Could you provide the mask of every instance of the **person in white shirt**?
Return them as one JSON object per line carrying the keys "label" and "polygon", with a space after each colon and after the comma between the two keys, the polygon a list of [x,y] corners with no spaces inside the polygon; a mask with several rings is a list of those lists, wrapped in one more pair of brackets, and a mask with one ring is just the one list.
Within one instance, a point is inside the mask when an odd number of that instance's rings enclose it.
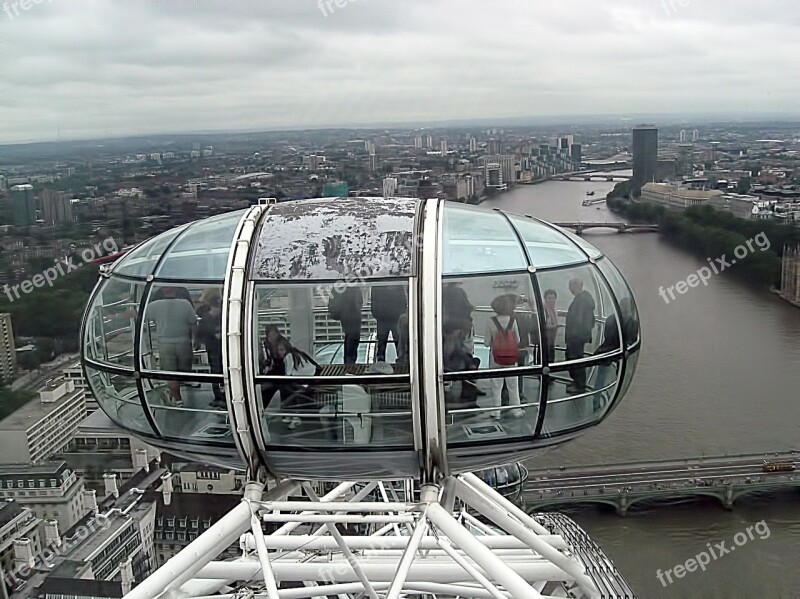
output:
{"label": "person in white shirt", "polygon": [[[496,315],[488,320],[484,336],[484,345],[491,349],[489,367],[493,369],[512,368],[517,367],[520,338],[519,330],[514,315],[518,297],[512,293],[495,298],[491,306]],[[500,408],[502,404],[502,392],[504,384],[508,391],[509,405],[515,407],[510,412],[513,417],[518,418],[524,416],[524,411],[520,407],[520,400],[518,380],[517,376],[490,378],[492,389],[492,407]],[[497,419],[501,418],[501,410],[491,411],[491,417]]]}
{"label": "person in white shirt", "polygon": [[[145,308],[145,321],[155,323],[159,354],[159,366],[161,370],[175,372],[188,372],[192,371],[193,351],[193,341],[198,320],[192,304],[187,300],[180,297],[178,287],[164,287],[163,291],[164,297],[150,302]],[[178,405],[182,404],[180,381],[170,381],[168,385],[173,401]]]}

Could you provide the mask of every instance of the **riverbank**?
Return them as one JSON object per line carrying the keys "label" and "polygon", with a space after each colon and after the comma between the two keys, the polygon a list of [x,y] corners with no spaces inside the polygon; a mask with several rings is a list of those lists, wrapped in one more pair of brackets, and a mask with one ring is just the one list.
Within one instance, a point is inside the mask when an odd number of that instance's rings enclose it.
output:
{"label": "riverbank", "polygon": [[[800,230],[790,225],[765,221],[745,220],[707,206],[693,207],[681,212],[668,211],[663,206],[646,202],[640,203],[617,197],[612,191],[607,197],[607,205],[611,211],[635,222],[647,222],[660,224],[660,234],[670,242],[699,256],[709,259],[735,255],[730,271],[748,281],[773,287],[780,285],[782,251],[785,246],[800,243]],[[753,241],[757,242],[757,248],[753,249]],[[750,249],[743,252],[742,247]]]}
{"label": "riverbank", "polygon": [[[664,455],[681,457],[783,451],[792,448],[799,411],[800,368],[800,319],[796,308],[776,300],[765,285],[749,285],[731,277],[717,277],[666,305],[657,289],[685,278],[708,263],[658,235],[622,235],[600,230],[586,232],[583,238],[609,257],[624,275],[635,296],[642,326],[643,349],[630,389],[618,408],[597,428],[526,463],[530,469],[663,459]],[[800,519],[796,492],[765,495],[754,493],[737,500],[735,511],[722,510],[717,499],[679,500],[638,504],[624,520],[610,507],[581,505],[563,508],[599,543],[641,598],[792,598],[800,587],[800,571],[785,568],[787,563],[800,563]],[[627,220],[601,205],[599,209],[580,206],[589,190],[604,198],[614,185],[603,182],[551,182],[541,185],[517,188],[485,206],[538,217],[550,222]],[[715,563],[701,576],[688,576],[665,589],[656,577],[656,571],[670,568],[706,546],[727,539],[762,519],[770,523],[771,538],[747,549],[741,548]],[[566,309],[570,300],[559,297]]]}

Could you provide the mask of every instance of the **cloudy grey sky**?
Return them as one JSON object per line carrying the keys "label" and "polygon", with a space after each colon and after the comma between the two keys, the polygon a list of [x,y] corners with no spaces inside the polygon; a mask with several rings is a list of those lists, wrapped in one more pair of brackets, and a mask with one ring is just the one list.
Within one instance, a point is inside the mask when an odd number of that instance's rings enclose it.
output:
{"label": "cloudy grey sky", "polygon": [[800,113],[800,1],[789,0],[320,0],[0,0],[0,143],[28,140],[62,139],[160,132],[265,128],[492,117],[645,113]]}

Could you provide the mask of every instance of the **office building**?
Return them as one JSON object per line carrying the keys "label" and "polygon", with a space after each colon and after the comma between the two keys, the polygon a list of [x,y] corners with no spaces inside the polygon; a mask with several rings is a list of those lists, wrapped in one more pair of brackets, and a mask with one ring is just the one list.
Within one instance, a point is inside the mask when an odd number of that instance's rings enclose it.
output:
{"label": "office building", "polygon": [[485,179],[487,188],[504,188],[506,187],[503,181],[503,174],[501,166],[498,163],[488,162],[485,165]]}
{"label": "office building", "polygon": [[76,389],[73,381],[62,378],[48,381],[39,391],[39,398],[32,400],[0,421],[0,455],[6,463],[38,463],[55,454],[66,451],[86,413],[85,402],[86,390]]}
{"label": "office building", "polygon": [[69,529],[54,528],[46,535],[50,541],[47,546],[59,546],[47,565],[34,557],[28,578],[19,577],[11,581],[14,585],[14,599],[32,597],[50,599],[94,599],[102,597],[122,597],[155,570],[154,538],[156,502],[147,494],[162,487],[162,477],[170,475],[154,463],[149,469],[140,472],[116,493],[108,497],[98,505],[93,493],[86,493],[87,514]]}
{"label": "office building", "polygon": [[647,125],[641,125],[634,128],[632,132],[633,176],[632,181],[634,190],[640,190],[645,184],[657,181],[658,169],[658,130],[655,126]]}
{"label": "office building", "polygon": [[[166,480],[161,491],[148,491],[142,499],[155,504],[156,510],[153,540],[156,566],[160,567],[241,502],[241,492],[230,494],[192,493],[175,493],[170,491],[169,484]],[[241,555],[237,538],[218,559],[231,559]]]}
{"label": "office building", "polygon": [[499,140],[495,138],[489,138],[487,146],[487,155],[496,155],[500,154],[501,148],[501,144]]}
{"label": "office building", "polygon": [[694,170],[694,166],[693,145],[690,143],[683,143],[678,145],[676,169],[676,175],[684,177],[692,177]]}
{"label": "office building", "polygon": [[724,194],[718,190],[698,190],[656,183],[646,183],[641,189],[641,193],[640,200],[663,205],[670,209],[681,211],[694,206],[711,205],[711,200],[717,197],[721,198]]}
{"label": "office building", "polygon": [[398,182],[397,178],[393,177],[386,177],[383,181],[383,197],[386,198],[395,197],[397,193],[398,186]]}
{"label": "office building", "polygon": [[[502,183],[507,185],[516,182],[516,156],[509,154],[506,155],[488,155],[483,157],[484,164],[495,164],[499,165],[502,171]],[[485,179],[489,180],[488,175]]]}
{"label": "office building", "polygon": [[573,143],[570,147],[570,158],[574,166],[580,167],[582,160],[582,144]]}
{"label": "office building", "polygon": [[[15,553],[14,549],[15,541],[23,539],[30,539],[32,553],[37,554],[41,551],[40,528],[42,520],[36,517],[30,509],[11,499],[0,499],[0,571],[2,575],[0,579],[0,584],[13,572],[15,564]],[[4,596],[0,587],[0,597]]]}
{"label": "office building", "polygon": [[36,211],[33,185],[28,184],[12,186],[11,191],[11,202],[13,221],[15,226],[30,226],[36,224]]}
{"label": "office building", "polygon": [[53,225],[75,222],[72,201],[63,191],[57,191],[50,189],[46,189],[41,192],[40,201],[42,212],[42,217],[46,225]]}
{"label": "office building", "polygon": [[0,313],[0,376],[5,383],[8,384],[15,379],[17,367],[16,352],[11,315],[8,313]]}
{"label": "office building", "polygon": [[349,186],[347,182],[341,181],[336,181],[323,184],[322,191],[322,197],[348,197],[349,193]]}
{"label": "office building", "polygon": [[62,529],[68,529],[81,519],[85,513],[82,496],[85,488],[84,480],[63,460],[54,460],[39,464],[0,464],[0,498],[14,500],[21,506],[30,510],[36,518],[56,520]]}
{"label": "office building", "polygon": [[116,473],[122,483],[144,468],[149,461],[160,456],[160,452],[137,438],[129,435],[114,425],[105,413],[98,408],[93,413],[81,421],[67,450],[58,454],[59,458],[64,460],[84,477],[86,486],[93,488],[103,488],[103,473],[110,471]]}

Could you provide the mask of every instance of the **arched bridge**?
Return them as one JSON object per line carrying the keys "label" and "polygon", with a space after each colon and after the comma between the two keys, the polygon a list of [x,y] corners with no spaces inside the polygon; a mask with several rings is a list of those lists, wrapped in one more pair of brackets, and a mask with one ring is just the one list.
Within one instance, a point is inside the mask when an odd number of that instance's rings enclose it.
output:
{"label": "arched bridge", "polygon": [[636,232],[654,232],[659,230],[659,224],[632,224],[624,222],[562,222],[560,223],[552,223],[560,227],[572,229],[580,236],[585,230],[592,229],[612,229],[619,233]]}
{"label": "arched bridge", "polygon": [[550,177],[550,180],[559,181],[607,181],[609,182],[630,180],[633,176],[614,172],[599,170],[594,170],[590,171],[577,171],[555,174]]}
{"label": "arched bridge", "polygon": [[631,506],[641,501],[694,496],[709,496],[718,499],[726,509],[732,509],[736,499],[746,494],[758,491],[771,491],[800,487],[800,473],[793,471],[764,471],[764,461],[794,463],[799,455],[797,451],[779,453],[707,457],[678,460],[651,461],[559,469],[530,470],[521,498],[526,508],[531,511],[560,504],[599,503],[613,506],[621,515],[625,515]]}

